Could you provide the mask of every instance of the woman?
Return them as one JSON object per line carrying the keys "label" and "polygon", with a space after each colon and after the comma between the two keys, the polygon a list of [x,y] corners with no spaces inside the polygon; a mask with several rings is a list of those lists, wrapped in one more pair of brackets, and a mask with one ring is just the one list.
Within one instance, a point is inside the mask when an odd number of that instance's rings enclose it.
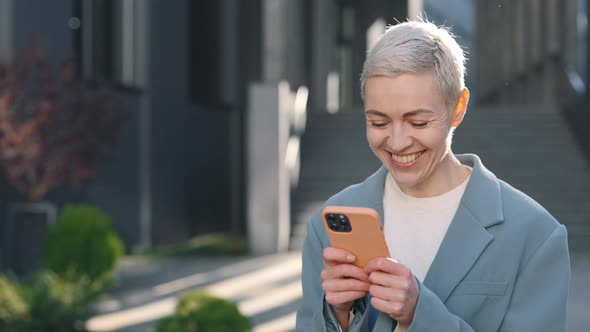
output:
{"label": "woman", "polygon": [[369,262],[364,270],[351,264],[355,259],[350,253],[330,247],[319,210],[309,221],[303,251],[303,303],[297,314],[297,331],[478,331],[565,331],[566,308],[570,271],[566,229],[535,201],[497,178],[485,168],[476,155],[454,155],[450,149],[453,130],[462,122],[469,100],[469,91],[464,85],[464,57],[462,49],[446,30],[426,22],[405,22],[389,28],[368,54],[361,77],[361,91],[364,101],[369,145],[384,166],[363,182],[345,189],[328,200],[325,204],[374,208],[380,215],[391,258],[377,258]]}

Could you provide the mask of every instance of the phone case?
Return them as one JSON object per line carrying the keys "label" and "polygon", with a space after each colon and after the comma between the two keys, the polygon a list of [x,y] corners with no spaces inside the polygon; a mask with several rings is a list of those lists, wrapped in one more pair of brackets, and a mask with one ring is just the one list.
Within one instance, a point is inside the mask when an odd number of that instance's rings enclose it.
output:
{"label": "phone case", "polygon": [[[356,260],[353,264],[362,268],[371,260],[378,257],[389,257],[390,255],[383,233],[379,215],[375,210],[369,208],[338,206],[328,206],[323,209],[322,214],[323,223],[331,243],[332,247],[345,250],[355,255]],[[347,216],[350,222],[351,232],[341,232],[335,231],[330,228],[326,219],[326,214],[343,214]]]}

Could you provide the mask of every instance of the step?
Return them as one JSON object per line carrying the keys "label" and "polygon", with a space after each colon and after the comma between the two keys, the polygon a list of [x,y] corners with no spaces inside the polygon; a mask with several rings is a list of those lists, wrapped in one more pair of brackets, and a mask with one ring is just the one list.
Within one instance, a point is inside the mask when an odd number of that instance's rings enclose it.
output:
{"label": "step", "polygon": [[[568,227],[571,245],[578,247],[590,246],[590,175],[590,168],[562,115],[549,106],[526,106],[515,105],[500,107],[474,108],[469,110],[463,124],[456,130],[453,142],[453,152],[458,153],[477,153],[486,166],[500,178],[526,193],[538,201],[561,222]],[[302,140],[300,184],[293,194],[293,219],[295,224],[305,222],[311,213],[309,206],[320,204],[326,199],[347,186],[362,181],[382,165],[369,149],[366,139],[364,116],[360,108],[356,113],[330,115],[326,114],[313,114],[309,116],[307,130]]]}

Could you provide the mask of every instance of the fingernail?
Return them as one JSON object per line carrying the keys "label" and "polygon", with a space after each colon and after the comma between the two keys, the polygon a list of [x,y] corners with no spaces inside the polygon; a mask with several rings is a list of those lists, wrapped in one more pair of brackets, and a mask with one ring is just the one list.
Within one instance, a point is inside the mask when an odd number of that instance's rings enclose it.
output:
{"label": "fingernail", "polygon": [[348,261],[353,262],[355,261],[355,257],[352,255],[348,255],[347,258]]}

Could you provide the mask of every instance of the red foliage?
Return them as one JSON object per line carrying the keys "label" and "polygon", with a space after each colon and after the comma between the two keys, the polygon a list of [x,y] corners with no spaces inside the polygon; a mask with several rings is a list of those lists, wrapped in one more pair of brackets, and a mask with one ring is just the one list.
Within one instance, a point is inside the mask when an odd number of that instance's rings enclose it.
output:
{"label": "red foliage", "polygon": [[40,200],[49,190],[63,186],[79,187],[93,177],[97,165],[109,158],[118,138],[119,131],[124,119],[117,98],[104,87],[92,82],[75,79],[74,64],[71,60],[61,68],[59,75],[53,73],[46,57],[42,56],[36,47],[32,47],[20,61],[0,62],[0,161],[9,183],[32,200]]}

